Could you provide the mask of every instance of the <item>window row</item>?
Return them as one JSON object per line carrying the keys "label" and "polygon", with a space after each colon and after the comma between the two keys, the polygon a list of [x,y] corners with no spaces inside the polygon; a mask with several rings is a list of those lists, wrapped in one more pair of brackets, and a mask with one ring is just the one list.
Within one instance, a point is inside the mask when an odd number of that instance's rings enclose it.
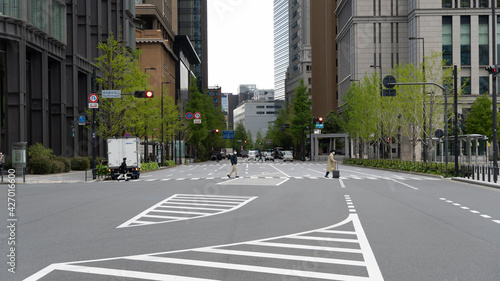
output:
{"label": "window row", "polygon": [[[471,16],[460,16],[460,25],[459,29],[460,39],[460,65],[471,65]],[[481,15],[478,18],[478,55],[480,65],[489,65],[489,36],[490,38],[489,29],[489,16]],[[453,16],[442,16],[442,42],[443,60],[449,65],[453,64]],[[500,28],[499,21],[500,23],[500,17],[497,17],[497,27]],[[497,38],[500,38],[500,34],[497,28]]]}
{"label": "window row", "polygon": [[[490,0],[442,0],[442,8],[489,8],[490,6]],[[500,8],[500,0],[496,0],[496,6]]]}

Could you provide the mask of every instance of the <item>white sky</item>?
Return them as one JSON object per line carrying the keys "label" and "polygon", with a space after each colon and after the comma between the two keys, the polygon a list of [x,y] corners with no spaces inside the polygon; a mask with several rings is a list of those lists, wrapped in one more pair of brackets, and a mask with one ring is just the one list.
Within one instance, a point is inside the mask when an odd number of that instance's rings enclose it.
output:
{"label": "white sky", "polygon": [[209,86],[220,86],[223,93],[237,93],[237,89],[240,84],[255,84],[260,89],[274,89],[273,15],[273,0],[208,0],[208,78]]}

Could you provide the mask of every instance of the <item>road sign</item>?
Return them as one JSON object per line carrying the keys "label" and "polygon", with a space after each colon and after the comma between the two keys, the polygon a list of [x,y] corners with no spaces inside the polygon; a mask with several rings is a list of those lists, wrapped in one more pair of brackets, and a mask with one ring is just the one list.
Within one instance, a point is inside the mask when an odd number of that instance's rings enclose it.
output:
{"label": "road sign", "polygon": [[121,90],[102,90],[102,98],[121,98]]}
{"label": "road sign", "polygon": [[84,123],[86,119],[84,115],[80,115],[82,116],[79,116],[78,120],[80,123]]}
{"label": "road sign", "polygon": [[234,131],[232,130],[223,130],[223,139],[234,139]]}
{"label": "road sign", "polygon": [[197,112],[194,113],[194,118],[196,119],[200,119],[201,117],[201,113]]}
{"label": "road sign", "polygon": [[131,136],[131,134],[129,133],[127,133],[123,136],[126,138],[132,137]]}
{"label": "road sign", "polygon": [[383,89],[382,94],[382,96],[397,96],[397,94],[396,89]]}
{"label": "road sign", "polygon": [[193,118],[193,113],[191,112],[187,112],[185,116],[188,120],[194,119]]}
{"label": "road sign", "polygon": [[316,123],[315,126],[315,128],[320,129],[324,128],[324,124],[322,123]]}
{"label": "road sign", "polygon": [[98,109],[98,103],[89,103],[89,109]]}
{"label": "road sign", "polygon": [[201,124],[201,119],[194,119],[193,122],[194,120],[194,124]]}
{"label": "road sign", "polygon": [[93,93],[91,93],[88,98],[91,103],[96,103],[98,102],[98,98],[97,94]]}
{"label": "road sign", "polygon": [[394,76],[388,75],[384,77],[383,82],[384,87],[391,89],[396,85],[392,85],[392,84],[396,83],[396,80]]}

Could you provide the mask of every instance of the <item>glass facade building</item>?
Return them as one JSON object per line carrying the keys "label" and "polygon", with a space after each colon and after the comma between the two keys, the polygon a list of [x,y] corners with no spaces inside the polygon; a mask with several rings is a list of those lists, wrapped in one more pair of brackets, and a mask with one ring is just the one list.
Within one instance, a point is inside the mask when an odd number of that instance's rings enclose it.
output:
{"label": "glass facade building", "polygon": [[288,4],[289,0],[274,0],[273,6],[274,12],[274,79],[275,99],[283,100],[285,97],[285,82],[287,67],[288,67],[289,43]]}
{"label": "glass facade building", "polygon": [[207,0],[178,0],[178,35],[187,35],[192,43],[195,50],[202,64],[194,66],[194,73],[197,78],[198,88],[202,91],[208,89],[208,65],[207,60],[208,52],[207,29]]}

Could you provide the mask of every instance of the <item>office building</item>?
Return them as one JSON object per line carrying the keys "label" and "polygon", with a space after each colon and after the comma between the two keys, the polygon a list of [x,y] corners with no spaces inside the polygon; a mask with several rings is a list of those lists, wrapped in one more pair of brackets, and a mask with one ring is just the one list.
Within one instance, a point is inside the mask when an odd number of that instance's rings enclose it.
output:
{"label": "office building", "polygon": [[273,4],[274,40],[274,81],[275,95],[276,99],[284,100],[285,96],[285,83],[286,73],[289,62],[289,21],[288,4],[289,0],[274,0]]}
{"label": "office building", "polygon": [[219,86],[208,87],[208,91],[207,93],[210,98],[211,98],[213,105],[213,107],[217,109],[222,111],[222,94],[221,87]]}
{"label": "office building", "polygon": [[257,134],[260,132],[264,138],[267,133],[268,127],[270,122],[275,121],[278,115],[279,110],[284,108],[285,104],[283,100],[268,101],[256,100],[247,100],[242,103],[234,109],[234,128],[236,128],[236,124],[241,123],[244,125],[245,129],[250,131],[254,142],[257,138]]}
{"label": "office building", "polygon": [[328,112],[337,109],[338,88],[337,83],[338,79],[337,70],[337,51],[335,41],[337,20],[335,16],[336,2],[331,0],[315,0],[311,2],[311,14],[314,15],[311,19],[311,48],[312,56],[311,61],[312,71],[311,75],[313,87],[309,90],[312,98],[312,116],[326,116]]}
{"label": "office building", "polygon": [[198,86],[200,92],[204,92],[208,87],[208,55],[207,22],[207,0],[178,0],[178,35],[187,35],[192,43],[199,59],[202,63],[194,66],[194,74],[197,78]]}
{"label": "office building", "polygon": [[311,73],[311,59],[312,55],[311,50],[311,29],[310,25],[311,21],[311,0],[289,0],[289,65],[286,73],[285,86],[285,99],[287,103],[292,103],[295,89],[300,85],[300,81],[303,80],[308,89],[309,94],[312,86]]}

